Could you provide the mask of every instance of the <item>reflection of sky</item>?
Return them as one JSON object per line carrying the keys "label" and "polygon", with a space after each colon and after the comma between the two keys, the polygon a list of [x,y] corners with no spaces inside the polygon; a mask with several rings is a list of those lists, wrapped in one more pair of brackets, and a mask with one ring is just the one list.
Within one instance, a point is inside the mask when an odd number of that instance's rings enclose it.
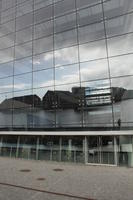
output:
{"label": "reflection of sky", "polygon": [[[79,80],[79,66],[72,63],[78,63],[78,47],[70,47],[54,51],[55,59],[53,61],[53,53],[44,53],[38,56],[34,56],[33,63],[33,69],[38,70],[52,68],[55,60],[55,66],[60,68],[56,68],[55,73],[55,82],[57,85],[78,82]],[[81,81],[86,81],[98,79],[107,78],[108,76],[108,68],[106,58],[101,60],[91,62],[81,63],[80,67],[81,77]],[[105,58],[107,57],[105,40],[101,40],[82,45],[79,46],[80,54],[80,60],[81,62],[93,60],[94,59]],[[108,46],[109,56],[115,56],[119,54],[128,53],[133,53],[133,34],[128,34],[123,36],[115,37],[108,39]],[[109,59],[111,76],[116,76],[133,75],[133,62],[132,55],[123,56]],[[132,18],[132,14],[119,18],[110,20],[106,22],[107,33],[109,36],[117,34],[125,33],[129,31],[133,31]],[[133,1],[113,0],[107,2],[104,6],[105,12],[105,16],[109,17],[114,15],[123,14],[124,11],[131,10],[133,7]],[[104,34],[103,29],[103,23],[97,23],[97,25],[85,26],[79,29],[79,38],[80,42],[84,41],[88,41],[99,38],[103,38]],[[34,82],[34,87],[45,87],[53,85],[54,81],[54,73],[53,69],[49,69],[38,72],[34,72],[33,78]],[[99,15],[101,11],[101,6],[96,6],[91,9],[86,9],[86,12],[80,12],[78,15],[79,24],[86,23],[86,24],[92,22],[88,20],[97,20]],[[15,76],[14,81],[14,90],[22,90],[31,88],[32,80],[32,74],[28,73],[27,75]],[[28,72],[32,70],[32,62],[31,58],[27,58],[15,62],[14,71],[15,74]],[[16,53],[18,58],[22,58],[24,56],[31,55],[32,51],[32,43],[30,42],[26,44],[18,46],[16,49]],[[52,49],[52,36],[44,39],[39,40],[38,47],[34,44],[37,53],[43,51]],[[129,78],[113,79],[112,86],[117,87],[123,87],[129,89],[133,89],[132,78],[133,77]],[[60,34],[56,36],[57,45],[66,46],[70,44],[75,44],[76,38],[72,34],[68,34],[65,38],[59,38]],[[0,79],[0,92],[11,92],[13,88],[13,82],[12,78]],[[0,63],[9,61],[13,60],[14,49],[10,48],[0,51]],[[0,77],[11,76],[13,72],[12,69],[12,61],[6,64],[0,65]],[[89,3],[95,3],[92,0],[88,1],[77,0],[77,5]],[[88,87],[101,87],[94,81],[91,86],[90,82]],[[12,33],[7,40],[7,44],[12,43],[11,39]],[[61,65],[67,65],[70,64],[74,64],[66,67]],[[62,28],[64,23],[61,23]],[[95,0],[96,3],[99,0]],[[102,81],[99,83],[102,84]],[[59,30],[59,23],[58,28]]]}

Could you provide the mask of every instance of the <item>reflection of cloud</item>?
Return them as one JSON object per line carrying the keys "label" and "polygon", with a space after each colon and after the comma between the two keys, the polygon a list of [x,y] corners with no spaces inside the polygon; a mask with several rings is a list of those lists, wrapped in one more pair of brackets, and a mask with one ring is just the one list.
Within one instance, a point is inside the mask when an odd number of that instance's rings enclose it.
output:
{"label": "reflection of cloud", "polygon": [[75,63],[78,61],[78,52],[77,47],[69,47],[71,48],[66,48],[59,50],[55,51],[55,62],[56,66],[64,65],[68,64]]}
{"label": "reflection of cloud", "polygon": [[49,53],[48,53],[44,55],[44,61],[48,61],[52,59],[53,58],[53,54]]}
{"label": "reflection of cloud", "polygon": [[110,61],[110,67],[111,75],[114,76],[118,76],[122,75],[120,76],[127,75],[133,75],[133,55],[125,55],[127,56],[122,56],[115,58],[111,58]]}
{"label": "reflection of cloud", "polygon": [[81,80],[84,81],[94,80],[97,79],[108,78],[108,67],[107,60],[105,59],[103,59],[98,61],[94,61],[83,63],[81,64],[80,68],[81,76]]}

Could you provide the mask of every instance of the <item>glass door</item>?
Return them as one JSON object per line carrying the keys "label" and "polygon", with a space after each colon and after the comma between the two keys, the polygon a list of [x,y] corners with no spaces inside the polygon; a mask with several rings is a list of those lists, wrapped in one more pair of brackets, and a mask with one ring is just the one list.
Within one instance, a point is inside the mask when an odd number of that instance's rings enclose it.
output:
{"label": "glass door", "polygon": [[112,136],[89,136],[87,141],[88,143],[88,150],[87,155],[88,159],[88,163],[103,164],[114,165],[115,163],[115,154],[114,141],[114,137]]}

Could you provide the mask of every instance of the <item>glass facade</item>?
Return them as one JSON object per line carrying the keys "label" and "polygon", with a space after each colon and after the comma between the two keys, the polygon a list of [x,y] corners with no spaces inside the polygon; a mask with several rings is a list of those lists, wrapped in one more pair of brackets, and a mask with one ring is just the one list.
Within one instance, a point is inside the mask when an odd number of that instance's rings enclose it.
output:
{"label": "glass facade", "polygon": [[19,129],[65,129],[69,128],[86,129],[131,129],[133,126],[133,116],[132,112],[133,102],[133,58],[133,47],[132,43],[133,39],[133,3],[129,0],[54,0],[0,0],[0,129],[8,129],[12,130]]}
{"label": "glass facade", "polygon": [[124,166],[133,167],[133,136],[108,136],[104,135],[100,136],[52,136],[37,135],[35,136],[24,135],[20,136],[6,135],[0,135],[0,156],[14,158],[32,159],[37,160],[53,161],[60,162],[60,161],[65,162],[81,163],[92,164],[98,164]]}
{"label": "glass facade", "polygon": [[[0,0],[0,130],[41,130],[39,131],[56,130],[89,130],[133,130],[133,125],[133,43],[133,1],[129,0],[22,0]],[[68,138],[70,137],[42,137],[40,136],[31,138],[23,136],[16,136],[15,138],[3,136],[2,140],[1,155],[7,155],[13,157],[30,158],[44,160],[68,161],[107,164],[132,165],[127,163],[132,163],[132,137],[115,137],[95,136]]]}

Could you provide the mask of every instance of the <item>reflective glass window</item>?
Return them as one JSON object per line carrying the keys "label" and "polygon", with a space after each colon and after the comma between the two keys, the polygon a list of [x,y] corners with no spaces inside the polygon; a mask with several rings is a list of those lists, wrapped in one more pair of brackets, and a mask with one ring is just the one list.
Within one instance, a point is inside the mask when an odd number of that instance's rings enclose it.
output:
{"label": "reflective glass window", "polygon": [[32,27],[31,27],[24,29],[20,31],[16,32],[16,44],[18,44],[30,41],[31,39],[32,41]]}
{"label": "reflective glass window", "polygon": [[25,73],[27,74],[23,74],[14,76],[14,91],[21,90],[29,89],[32,88],[32,73]]}
{"label": "reflective glass window", "polygon": [[44,36],[48,36],[52,34],[53,34],[53,21],[52,20],[39,24],[35,25],[34,28],[34,37],[35,39],[40,38]]}
{"label": "reflective glass window", "polygon": [[56,32],[60,32],[68,30],[76,27],[76,13],[71,13],[73,14],[67,14],[67,15],[56,18],[55,17],[54,24],[54,31]]}
{"label": "reflective glass window", "polygon": [[75,10],[75,0],[62,0],[64,1],[60,1],[56,3],[55,2],[54,8],[54,12],[55,16],[58,16],[66,14]]}
{"label": "reflective glass window", "polygon": [[44,52],[51,51],[53,48],[53,36],[49,36],[51,37],[46,37],[42,39],[34,40],[34,54],[39,54]]}
{"label": "reflective glass window", "polygon": [[122,54],[132,53],[133,51],[133,34],[127,34],[125,35],[120,36],[116,37],[115,37],[108,39],[108,46],[109,56],[121,55]]}
{"label": "reflective glass window", "polygon": [[56,68],[58,66],[70,64],[78,62],[78,47],[68,47],[70,48],[66,48],[55,51],[55,64]]}
{"label": "reflective glass window", "polygon": [[50,5],[50,6],[39,9],[34,12],[34,23],[39,23],[43,21],[46,21],[52,18],[53,12],[52,5]]}
{"label": "reflective glass window", "polygon": [[75,29],[72,30],[60,33],[55,35],[54,40],[55,38],[54,43],[55,41],[55,47],[56,49],[60,48],[67,47],[74,45],[78,44],[77,43],[77,30]]}
{"label": "reflective glass window", "polygon": [[47,69],[49,70],[44,70],[33,72],[33,87],[36,88],[43,87],[52,86],[54,83],[54,70],[52,69]]}
{"label": "reflective glass window", "polygon": [[98,5],[84,9],[78,11],[78,19],[77,17],[78,25],[80,26],[90,24],[101,21],[102,20],[103,20],[102,5]]}
{"label": "reflective glass window", "polygon": [[18,59],[19,59],[33,55],[32,54],[32,42],[27,42],[29,43],[20,44],[22,45],[15,46],[15,58]]}
{"label": "reflective glass window", "polygon": [[32,57],[27,57],[29,58],[20,59],[15,61],[14,66],[14,74],[17,75],[15,74],[20,74],[28,72],[31,72],[32,70]]}
{"label": "reflective glass window", "polygon": [[79,66],[78,64],[76,65],[71,65],[63,67],[56,68],[55,71],[55,84],[57,85],[70,83],[79,82]]}
{"label": "reflective glass window", "polygon": [[44,53],[33,57],[33,70],[38,70],[50,68],[53,68],[53,62],[54,64],[53,59],[53,52],[47,52],[49,53]]}
{"label": "reflective glass window", "polygon": [[105,40],[102,40],[94,42],[83,44],[85,45],[81,45],[79,46],[80,54],[80,59],[81,63],[83,61],[92,60],[100,58],[105,58],[106,56],[106,47]]}
{"label": "reflective glass window", "polygon": [[104,78],[108,78],[109,74],[108,73],[108,63],[106,59],[101,59],[101,60],[86,62],[80,64],[80,65],[81,81],[86,81],[100,79]]}
{"label": "reflective glass window", "polygon": [[96,23],[91,25],[85,26],[79,28],[79,35],[78,33],[79,39],[79,43],[83,43],[96,40],[101,39],[105,37],[104,26],[103,22],[99,22],[101,23]]}
{"label": "reflective glass window", "polygon": [[12,76],[13,74],[13,62],[7,62],[9,63],[0,64],[0,77],[3,78],[1,77]]}

